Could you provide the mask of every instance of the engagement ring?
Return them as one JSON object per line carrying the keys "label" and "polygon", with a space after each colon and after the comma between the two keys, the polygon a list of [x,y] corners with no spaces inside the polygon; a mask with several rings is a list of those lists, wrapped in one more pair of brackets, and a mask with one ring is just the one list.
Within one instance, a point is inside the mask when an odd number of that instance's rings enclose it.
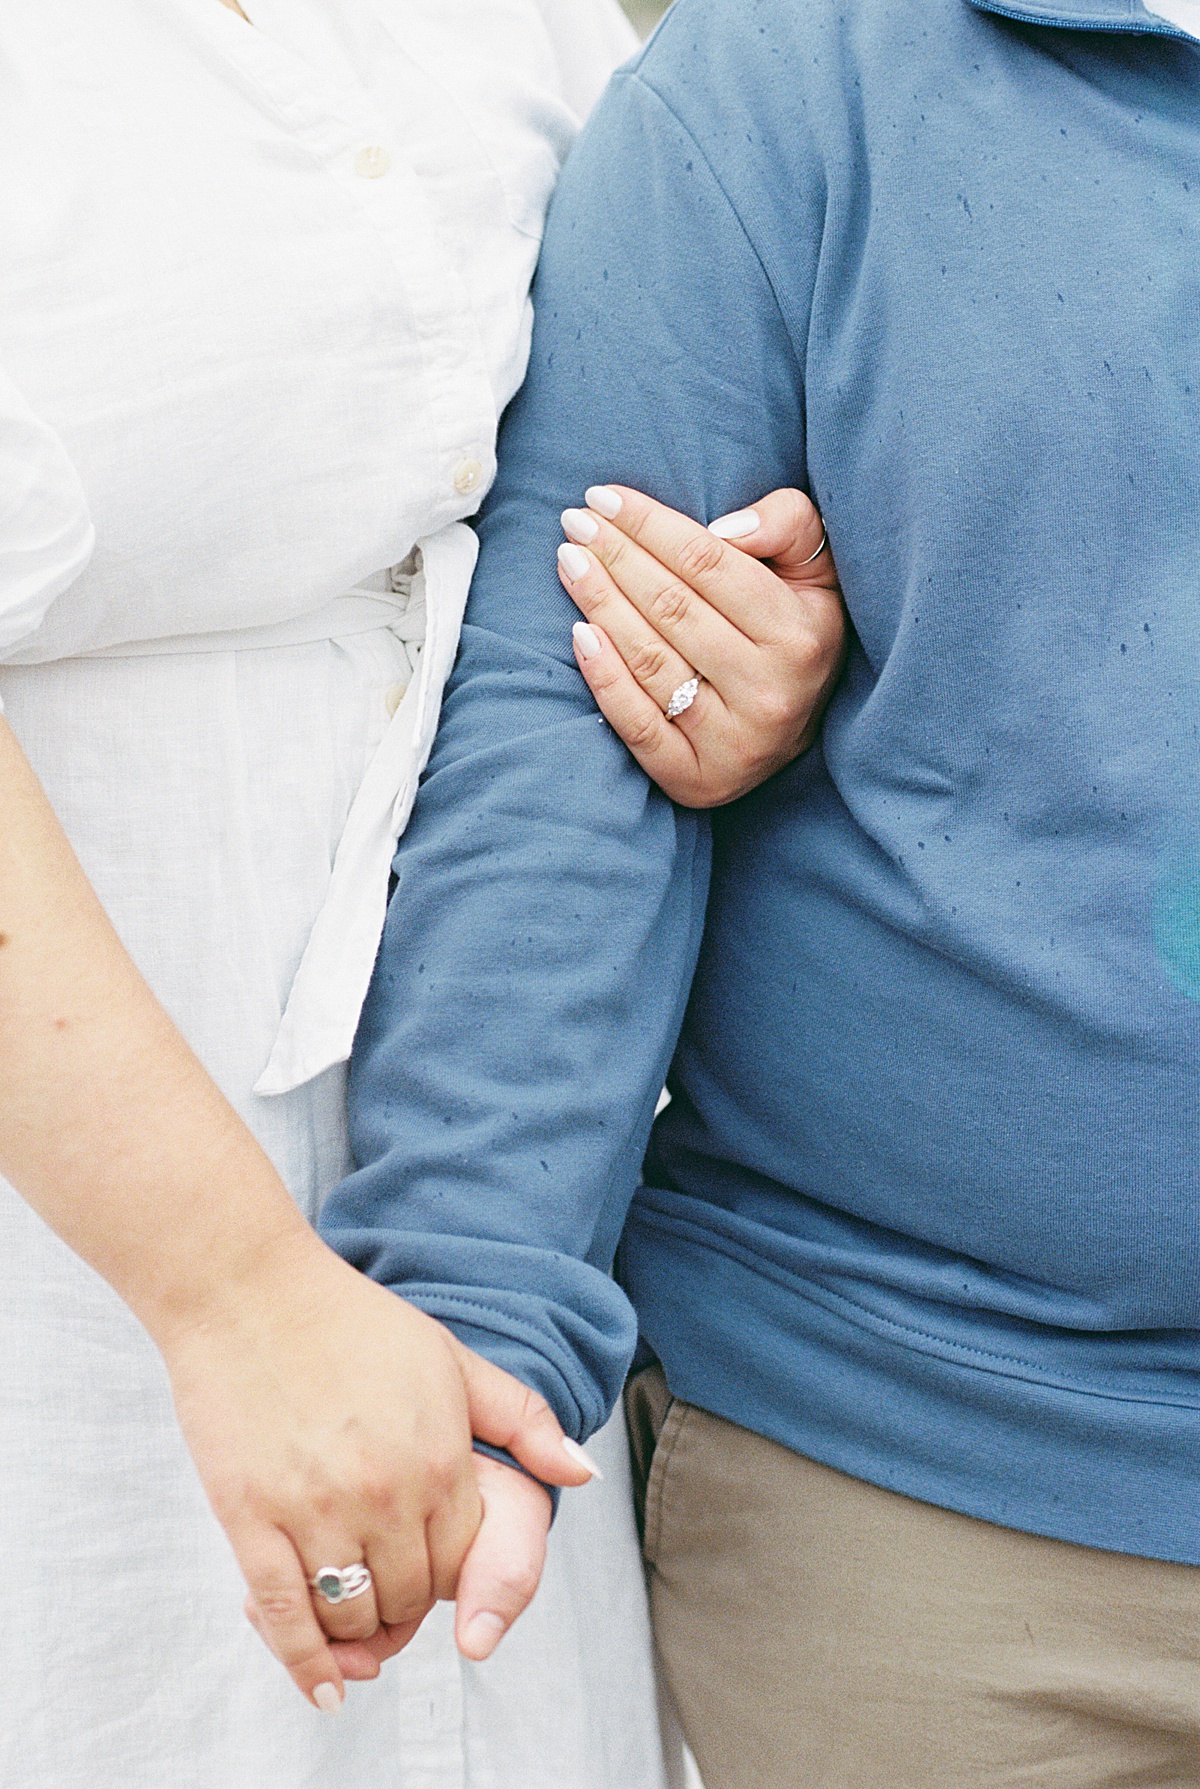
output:
{"label": "engagement ring", "polygon": [[667,720],[674,720],[691,706],[697,695],[701,680],[698,675],[694,675],[676,689],[671,696],[664,712]]}

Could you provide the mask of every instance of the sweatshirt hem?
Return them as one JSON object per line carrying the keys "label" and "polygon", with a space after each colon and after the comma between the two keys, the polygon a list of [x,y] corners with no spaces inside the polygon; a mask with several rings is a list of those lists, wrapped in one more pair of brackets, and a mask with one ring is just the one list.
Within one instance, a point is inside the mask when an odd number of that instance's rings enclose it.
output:
{"label": "sweatshirt hem", "polygon": [[1200,1427],[1192,1405],[1010,1372],[987,1356],[914,1345],[924,1332],[886,1320],[823,1288],[800,1287],[772,1264],[747,1263],[690,1224],[666,1221],[639,1202],[631,1215],[620,1256],[620,1278],[638,1313],[643,1339],[662,1363],[672,1394],[858,1480],[1004,1527],[1127,1555],[1200,1565],[1200,1512],[1190,1512],[1200,1483]]}

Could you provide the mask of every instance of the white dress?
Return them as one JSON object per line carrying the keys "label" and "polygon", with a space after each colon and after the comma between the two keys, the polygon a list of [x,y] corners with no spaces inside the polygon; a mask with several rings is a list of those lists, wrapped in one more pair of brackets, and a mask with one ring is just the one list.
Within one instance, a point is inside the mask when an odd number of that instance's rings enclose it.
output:
{"label": "white dress", "polygon": [[[0,21],[0,699],[108,912],[153,987],[311,1215],[347,1166],[343,1068],[383,916],[389,858],[431,736],[473,557],[470,515],[491,477],[496,418],[524,371],[529,285],[545,203],[579,116],[630,43],[609,0],[245,0],[253,28],[212,0],[40,0]],[[0,1533],[2,1537],[0,1784],[12,1789],[654,1789],[665,1781],[642,1587],[620,1434],[600,1437],[606,1484],[565,1497],[536,1605],[484,1667],[461,1662],[443,1609],[374,1685],[353,1686],[336,1720],[309,1709],[242,1619],[240,1575],[186,1455],[157,1353],[114,1295],[0,1181]]]}

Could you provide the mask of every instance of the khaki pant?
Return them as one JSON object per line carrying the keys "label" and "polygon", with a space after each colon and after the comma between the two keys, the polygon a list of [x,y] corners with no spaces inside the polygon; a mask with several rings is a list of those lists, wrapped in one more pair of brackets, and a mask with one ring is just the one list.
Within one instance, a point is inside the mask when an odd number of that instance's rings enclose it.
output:
{"label": "khaki pant", "polygon": [[656,1637],[665,1673],[708,1789],[1095,1789],[1200,1784],[1200,1569],[1107,1553],[1005,1529],[887,1492],[843,1475],[672,1397],[656,1366],[632,1378],[626,1397]]}

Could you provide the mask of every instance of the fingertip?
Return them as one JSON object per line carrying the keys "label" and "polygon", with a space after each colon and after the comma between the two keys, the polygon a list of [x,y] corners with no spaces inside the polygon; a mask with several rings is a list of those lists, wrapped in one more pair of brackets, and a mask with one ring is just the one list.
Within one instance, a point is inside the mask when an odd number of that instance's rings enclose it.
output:
{"label": "fingertip", "polygon": [[567,542],[559,546],[557,553],[557,559],[560,570],[568,583],[573,583],[587,575],[591,563],[587,554],[580,546]]}
{"label": "fingertip", "polygon": [[480,1611],[459,1622],[459,1631],[456,1637],[459,1650],[466,1657],[474,1662],[480,1662],[489,1657],[506,1633],[509,1625],[502,1616],[490,1611]]}
{"label": "fingertip", "polygon": [[746,508],[716,518],[708,524],[708,532],[725,541],[740,541],[757,532],[761,526],[761,518],[754,508]]}
{"label": "fingertip", "polygon": [[584,663],[597,657],[603,650],[603,639],[597,630],[590,624],[582,621],[574,624],[572,630],[572,638],[577,658]]}
{"label": "fingertip", "polygon": [[572,1462],[586,1472],[589,1479],[603,1480],[604,1475],[598,1464],[583,1446],[568,1437],[563,1436],[562,1448]]}
{"label": "fingertip", "polygon": [[589,507],[609,520],[615,519],[620,513],[623,503],[622,495],[618,488],[608,485],[589,486],[585,492],[585,501]]}

